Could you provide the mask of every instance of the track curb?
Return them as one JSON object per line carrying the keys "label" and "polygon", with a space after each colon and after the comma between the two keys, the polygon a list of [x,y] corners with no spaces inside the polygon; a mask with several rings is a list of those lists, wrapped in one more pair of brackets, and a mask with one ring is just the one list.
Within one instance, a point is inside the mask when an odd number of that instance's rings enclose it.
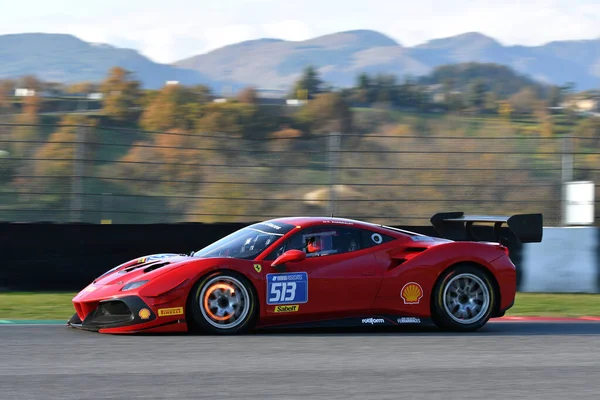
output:
{"label": "track curb", "polygon": [[66,325],[66,320],[29,320],[7,319],[0,319],[0,326],[13,325]]}
{"label": "track curb", "polygon": [[508,316],[506,317],[495,318],[489,321],[505,322],[503,321],[514,321],[537,322],[535,321],[544,322],[548,322],[555,321],[559,322],[580,321],[600,321],[600,317],[594,316],[568,317],[556,317],[534,316]]}

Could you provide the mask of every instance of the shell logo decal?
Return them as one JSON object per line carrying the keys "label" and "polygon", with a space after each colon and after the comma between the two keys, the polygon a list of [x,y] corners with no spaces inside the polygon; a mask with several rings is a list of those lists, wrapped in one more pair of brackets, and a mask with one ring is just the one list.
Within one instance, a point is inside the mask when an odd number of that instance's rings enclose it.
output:
{"label": "shell logo decal", "polygon": [[409,282],[402,288],[401,292],[401,296],[403,299],[405,304],[419,304],[420,300],[423,296],[423,292],[422,288],[418,283],[414,282]]}
{"label": "shell logo decal", "polygon": [[138,316],[142,319],[147,319],[149,318],[151,314],[149,310],[145,308],[144,308],[140,310]]}

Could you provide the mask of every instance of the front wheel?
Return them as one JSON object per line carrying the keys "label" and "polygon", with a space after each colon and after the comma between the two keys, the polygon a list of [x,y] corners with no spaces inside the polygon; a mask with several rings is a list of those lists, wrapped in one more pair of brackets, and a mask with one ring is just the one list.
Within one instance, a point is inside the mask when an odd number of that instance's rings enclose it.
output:
{"label": "front wheel", "polygon": [[466,332],[478,330],[486,324],[490,318],[495,303],[495,289],[489,277],[479,269],[470,265],[460,265],[445,273],[435,286],[432,302],[432,314],[434,322],[443,329]]}
{"label": "front wheel", "polygon": [[227,271],[212,274],[199,280],[192,289],[189,301],[189,306],[193,327],[207,333],[216,334],[237,334],[247,332],[252,326],[256,317],[257,298],[249,281],[241,275],[233,272]]}

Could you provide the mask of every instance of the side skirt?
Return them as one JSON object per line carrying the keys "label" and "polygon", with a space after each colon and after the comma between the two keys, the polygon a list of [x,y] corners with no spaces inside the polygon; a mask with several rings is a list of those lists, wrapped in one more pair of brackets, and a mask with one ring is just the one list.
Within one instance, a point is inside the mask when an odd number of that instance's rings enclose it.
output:
{"label": "side skirt", "polygon": [[278,324],[259,327],[260,330],[277,329],[294,329],[317,328],[341,328],[345,327],[384,326],[388,327],[393,326],[426,326],[433,325],[433,321],[429,318],[424,318],[408,316],[380,315],[369,315],[361,317],[355,317],[335,319],[331,319],[307,322],[288,324]]}

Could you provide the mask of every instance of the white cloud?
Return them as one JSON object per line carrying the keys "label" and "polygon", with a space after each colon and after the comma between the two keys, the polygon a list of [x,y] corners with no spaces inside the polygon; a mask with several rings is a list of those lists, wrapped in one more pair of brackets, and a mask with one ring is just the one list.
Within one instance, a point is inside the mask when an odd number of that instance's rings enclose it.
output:
{"label": "white cloud", "polygon": [[266,37],[272,38],[276,38],[293,41],[298,41],[310,39],[313,35],[311,28],[307,23],[297,20],[286,20],[278,22],[268,23],[261,26],[261,30],[264,32]]}

